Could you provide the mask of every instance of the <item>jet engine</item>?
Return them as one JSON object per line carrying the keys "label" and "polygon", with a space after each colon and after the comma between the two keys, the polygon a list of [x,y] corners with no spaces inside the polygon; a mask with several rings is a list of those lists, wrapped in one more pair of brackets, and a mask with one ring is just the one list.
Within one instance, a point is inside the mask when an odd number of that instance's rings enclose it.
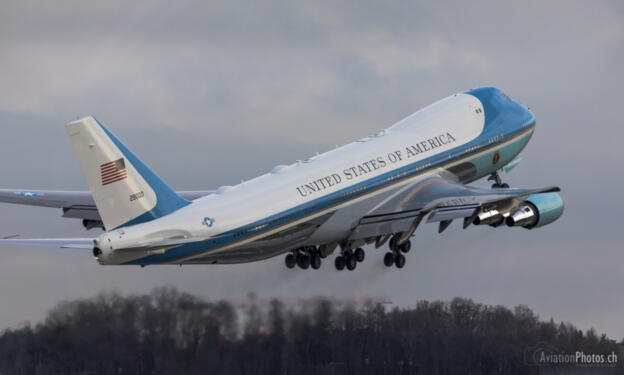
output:
{"label": "jet engine", "polygon": [[551,223],[558,219],[562,214],[564,208],[562,200],[558,193],[553,192],[551,193],[543,193],[531,195],[521,204],[519,208],[506,218],[505,222],[509,227],[520,226],[529,229],[543,226]]}
{"label": "jet engine", "polygon": [[487,211],[482,211],[474,218],[473,223],[475,225],[482,225],[486,224],[494,226],[497,226],[503,223],[505,219],[501,212],[495,209],[491,209]]}

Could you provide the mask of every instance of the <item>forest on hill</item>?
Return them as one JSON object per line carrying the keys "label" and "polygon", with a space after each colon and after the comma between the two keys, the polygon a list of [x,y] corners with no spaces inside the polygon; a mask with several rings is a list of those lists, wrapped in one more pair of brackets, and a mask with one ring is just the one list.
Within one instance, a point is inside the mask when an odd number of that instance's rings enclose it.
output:
{"label": "forest on hill", "polygon": [[[593,370],[602,373],[622,373],[624,358],[623,344],[591,330],[583,332],[569,323],[541,319],[526,306],[508,307],[479,304],[468,299],[456,298],[449,302],[421,301],[410,307],[392,307],[380,301],[348,301],[324,298],[290,301],[260,300],[252,296],[243,302],[211,301],[164,286],[144,295],[121,295],[117,293],[103,293],[93,298],[59,303],[41,323],[6,330],[0,334],[0,374],[355,374],[523,374],[557,372],[575,373]],[[571,363],[572,357],[580,351],[584,356],[595,355],[589,363]]]}

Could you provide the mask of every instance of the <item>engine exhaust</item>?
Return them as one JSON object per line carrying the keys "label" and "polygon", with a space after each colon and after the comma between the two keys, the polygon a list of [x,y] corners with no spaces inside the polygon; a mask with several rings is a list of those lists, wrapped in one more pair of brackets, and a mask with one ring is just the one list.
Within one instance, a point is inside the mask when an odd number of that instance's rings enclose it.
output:
{"label": "engine exhaust", "polygon": [[503,215],[497,210],[492,209],[492,210],[481,212],[474,218],[473,223],[475,225],[483,225],[487,224],[496,226],[500,224],[504,221]]}
{"label": "engine exhaust", "polygon": [[521,226],[527,228],[531,228],[537,223],[538,219],[538,214],[535,208],[531,205],[526,204],[522,206],[505,220],[506,225],[510,227]]}

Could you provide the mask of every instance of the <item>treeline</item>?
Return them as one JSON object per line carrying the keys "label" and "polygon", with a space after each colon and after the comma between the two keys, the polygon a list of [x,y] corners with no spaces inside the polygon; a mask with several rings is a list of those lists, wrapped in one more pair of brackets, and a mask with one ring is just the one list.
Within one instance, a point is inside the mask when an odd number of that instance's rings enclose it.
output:
{"label": "treeline", "polygon": [[106,293],[91,299],[60,303],[40,324],[4,331],[0,337],[0,374],[341,374],[494,374],[537,373],[545,368],[536,366],[526,356],[543,343],[562,352],[608,353],[620,351],[621,346],[603,335],[599,337],[593,330],[584,333],[570,324],[542,321],[527,307],[519,306],[511,310],[501,306],[488,306],[458,297],[449,303],[421,301],[411,308],[391,308],[379,303],[340,303],[334,300],[315,299],[296,305],[273,300],[265,304],[251,297],[244,306],[225,301],[213,302],[169,288],[158,288],[148,295],[123,296],[115,293]]}

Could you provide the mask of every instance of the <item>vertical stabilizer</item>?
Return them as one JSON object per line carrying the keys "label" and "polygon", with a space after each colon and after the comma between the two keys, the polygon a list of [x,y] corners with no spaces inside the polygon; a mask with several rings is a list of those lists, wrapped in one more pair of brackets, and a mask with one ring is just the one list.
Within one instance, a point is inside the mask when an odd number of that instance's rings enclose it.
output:
{"label": "vertical stabilizer", "polygon": [[89,116],[66,125],[67,130],[106,230],[142,223],[167,215],[190,203],[181,197],[167,185],[129,150],[111,133],[93,117]]}

